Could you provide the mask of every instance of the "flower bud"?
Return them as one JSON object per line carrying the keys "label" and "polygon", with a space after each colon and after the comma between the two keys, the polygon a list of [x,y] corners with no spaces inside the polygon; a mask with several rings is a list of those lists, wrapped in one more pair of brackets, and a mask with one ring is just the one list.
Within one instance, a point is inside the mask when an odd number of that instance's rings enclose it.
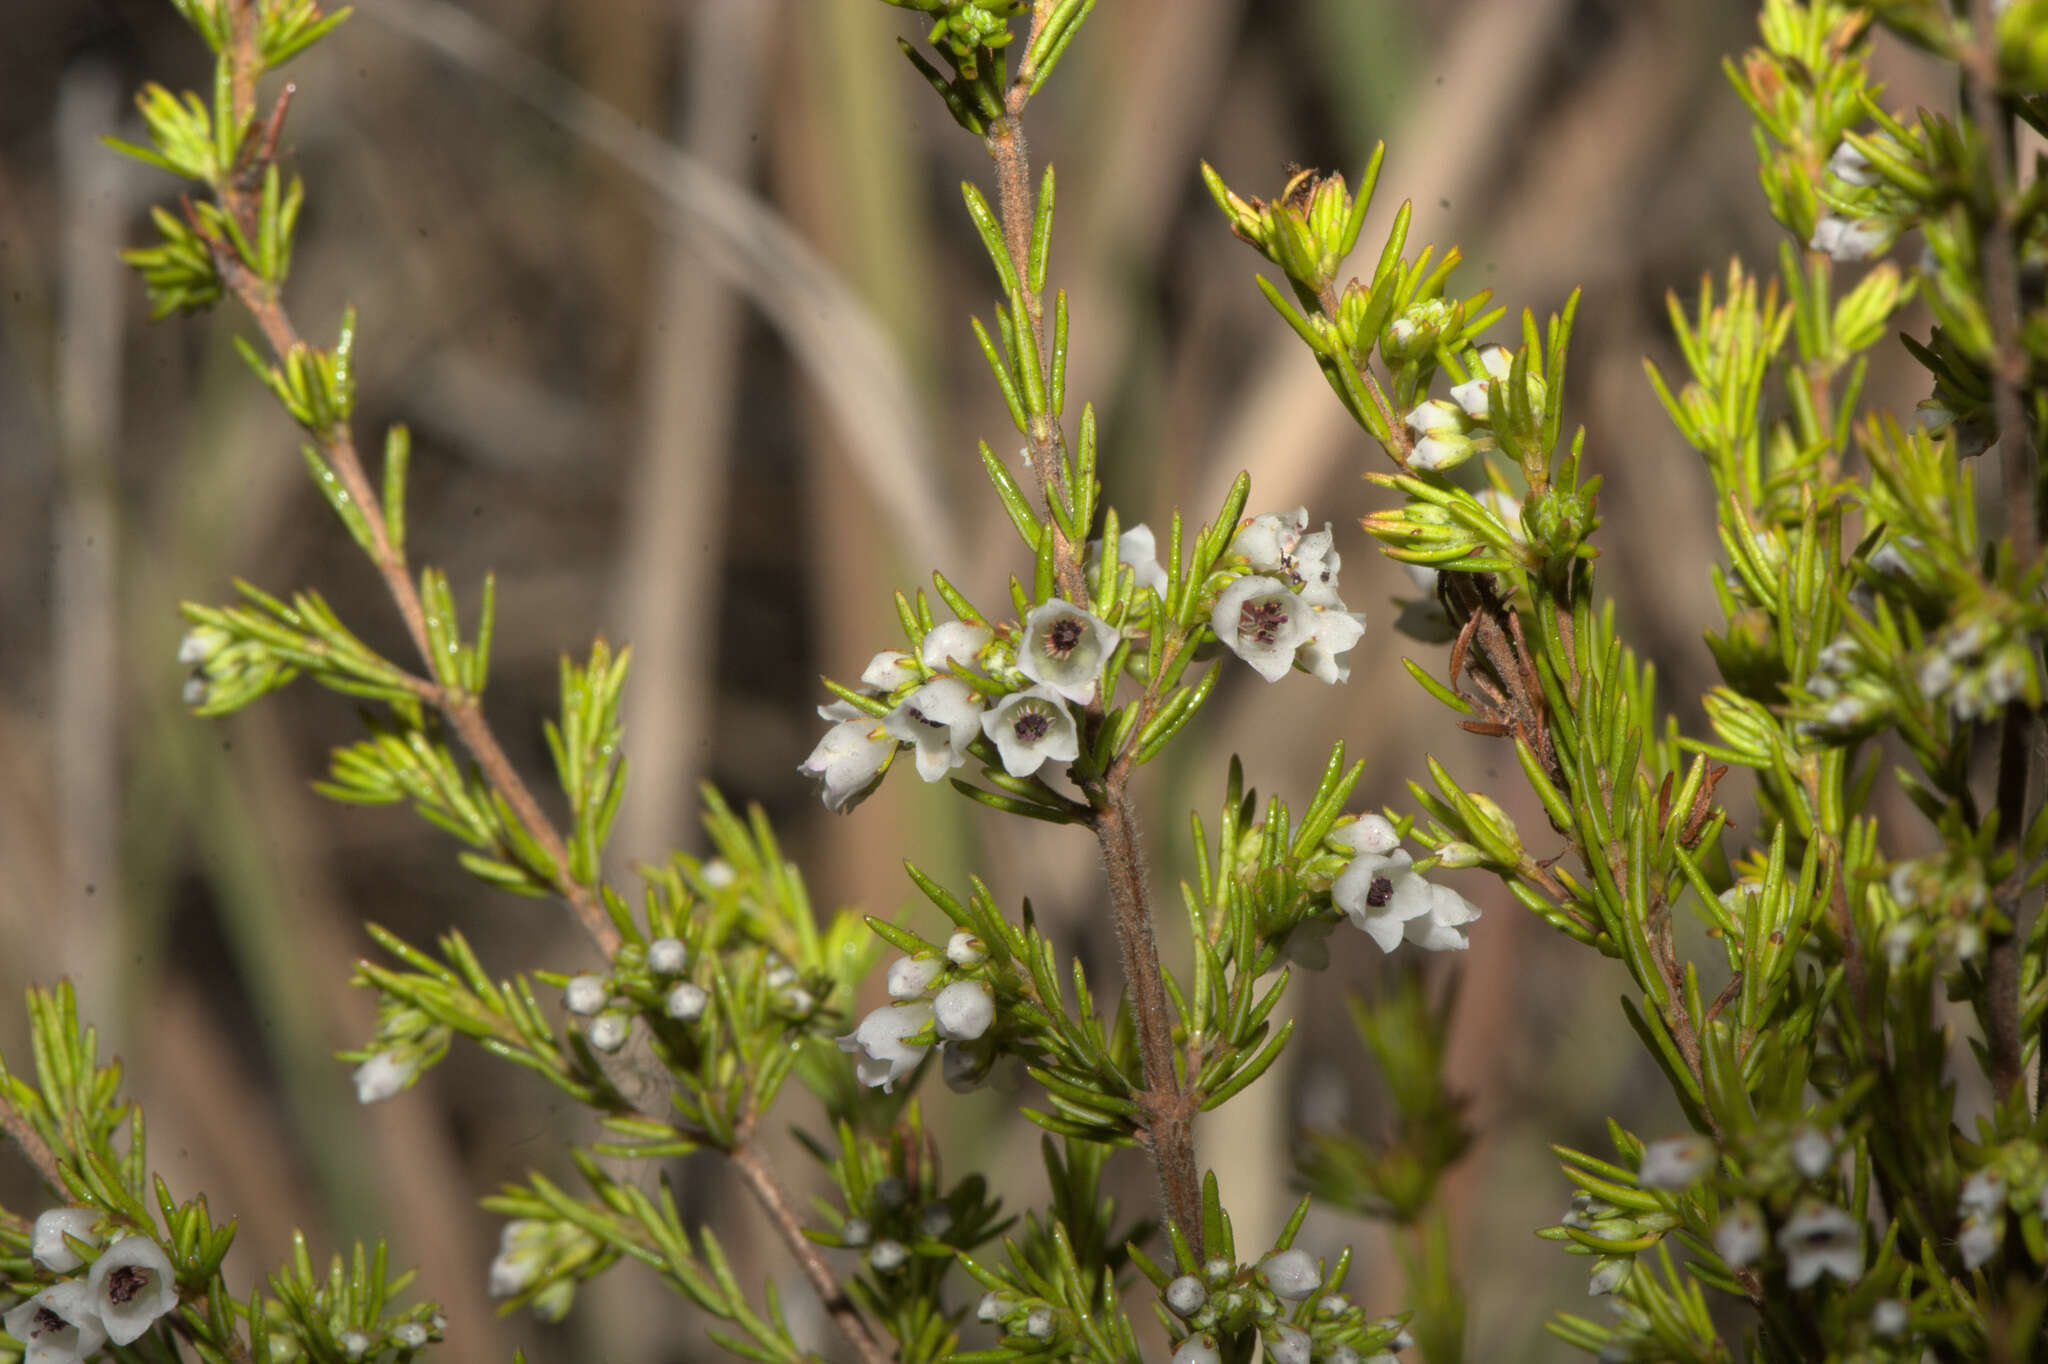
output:
{"label": "flower bud", "polygon": [[987,958],[986,945],[973,934],[964,930],[956,932],[949,938],[946,949],[947,958],[956,966],[966,969],[979,965]]}
{"label": "flower bud", "polygon": [[664,1011],[670,1019],[685,1023],[693,1022],[703,1014],[708,1004],[708,994],[702,987],[690,982],[683,982],[674,986],[668,993],[664,1002]]}
{"label": "flower bud", "polygon": [[606,1053],[616,1052],[624,1045],[630,1033],[630,1016],[620,1011],[607,1011],[596,1018],[586,1027],[586,1038],[595,1050]]}
{"label": "flower bud", "polygon": [[680,940],[672,937],[662,937],[649,942],[646,952],[646,963],[650,972],[659,976],[673,976],[681,974],[688,967],[688,950]]}
{"label": "flower bud", "polygon": [[572,1014],[588,1017],[598,1014],[610,1000],[610,989],[605,979],[598,974],[586,973],[577,975],[568,981],[564,989],[564,1006]]}
{"label": "flower bud", "polygon": [[1291,1301],[1300,1301],[1309,1297],[1321,1284],[1322,1275],[1313,1257],[1301,1249],[1287,1249],[1268,1256],[1260,1262],[1259,1270],[1268,1285],[1278,1297]]}
{"label": "flower bud", "polygon": [[875,1243],[867,1256],[870,1267],[879,1273],[888,1274],[900,1269],[908,1258],[907,1249],[898,1241],[886,1238]]}
{"label": "flower bud", "polygon": [[944,972],[946,964],[933,957],[921,955],[903,957],[892,963],[887,973],[887,991],[892,999],[909,999],[923,996]]}
{"label": "flower bud", "polygon": [[1192,1275],[1182,1275],[1171,1281],[1165,1289],[1165,1300],[1172,1311],[1183,1318],[1191,1317],[1205,1305],[1208,1299],[1208,1292],[1201,1280]]}
{"label": "flower bud", "polygon": [[994,1004],[987,986],[978,980],[962,980],[948,986],[939,993],[933,1004],[935,1028],[941,1037],[953,1041],[975,1041],[988,1029],[994,1018]]}

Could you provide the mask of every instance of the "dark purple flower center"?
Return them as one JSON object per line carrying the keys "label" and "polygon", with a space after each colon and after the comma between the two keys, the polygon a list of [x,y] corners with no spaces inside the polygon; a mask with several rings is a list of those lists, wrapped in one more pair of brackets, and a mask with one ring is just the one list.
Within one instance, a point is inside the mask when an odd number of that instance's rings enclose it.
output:
{"label": "dark purple flower center", "polygon": [[1365,897],[1367,905],[1374,908],[1384,908],[1390,901],[1394,892],[1394,887],[1390,879],[1383,876],[1373,878]]}
{"label": "dark purple flower center", "polygon": [[917,723],[935,730],[948,728],[943,722],[933,720],[914,706],[906,706],[906,711],[909,717]]}
{"label": "dark purple flower center", "polygon": [[1044,651],[1048,657],[1064,660],[1071,655],[1080,642],[1083,634],[1082,622],[1070,617],[1063,617],[1054,623],[1046,633]]}
{"label": "dark purple flower center", "polygon": [[1020,741],[1029,744],[1034,744],[1042,740],[1052,728],[1052,717],[1037,711],[1027,710],[1019,714],[1013,725],[1013,732]]}
{"label": "dark purple flower center", "polygon": [[71,1324],[47,1306],[40,1306],[32,1318],[31,1336],[35,1337],[67,1329]]}
{"label": "dark purple flower center", "polygon": [[110,1300],[117,1305],[126,1305],[148,1286],[149,1277],[145,1271],[133,1266],[121,1266],[113,1271],[106,1280],[107,1293]]}
{"label": "dark purple flower center", "polygon": [[1284,601],[1270,599],[1262,602],[1247,601],[1240,610],[1239,638],[1251,640],[1262,646],[1273,646],[1290,618]]}

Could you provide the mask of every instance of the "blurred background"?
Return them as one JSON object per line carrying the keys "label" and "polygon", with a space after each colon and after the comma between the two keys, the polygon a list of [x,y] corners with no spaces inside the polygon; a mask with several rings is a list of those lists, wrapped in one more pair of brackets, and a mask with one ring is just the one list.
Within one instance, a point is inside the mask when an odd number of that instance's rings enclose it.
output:
{"label": "blurred background", "polygon": [[[1013,909],[1026,894],[1104,982],[1114,979],[1091,843],[1077,830],[1022,829],[899,773],[850,818],[829,817],[797,767],[819,735],[820,672],[851,680],[874,650],[901,643],[890,598],[936,566],[991,610],[1022,563],[974,453],[1015,439],[966,324],[995,294],[956,188],[991,168],[894,49],[918,19],[869,0],[374,0],[304,59],[283,145],[309,186],[289,306],[309,339],[330,341],[345,303],[359,307],[360,443],[401,419],[414,427],[413,554],[448,569],[465,604],[494,568],[501,611],[489,713],[518,762],[540,778],[558,658],[600,632],[637,650],[627,728],[633,780],[613,865],[701,848],[696,783],[766,806],[819,902],[905,911],[904,856],[956,886],[975,868]],[[372,1000],[346,984],[370,918],[418,941],[459,926],[497,972],[589,966],[592,951],[555,907],[494,895],[457,871],[447,842],[403,811],[331,807],[308,788],[356,720],[336,696],[300,687],[225,722],[195,722],[180,707],[179,599],[226,600],[238,575],[276,592],[317,586],[361,635],[400,658],[404,637],[371,572],[306,481],[289,423],[232,352],[235,314],[150,326],[139,285],[114,259],[176,185],[100,147],[103,132],[139,137],[129,99],[143,79],[206,88],[204,48],[158,0],[12,0],[0,72],[0,985],[71,976],[148,1111],[156,1163],[240,1224],[238,1283],[278,1261],[299,1225],[324,1249],[382,1229],[450,1313],[448,1360],[690,1360],[710,1353],[697,1323],[628,1265],[588,1292],[564,1326],[494,1319],[482,1291],[498,1228],[474,1200],[530,1168],[566,1175],[560,1141],[591,1129],[549,1091],[462,1052],[400,1100],[360,1111],[337,1051],[369,1037]],[[1293,163],[1357,174],[1379,138],[1391,147],[1362,250],[1368,266],[1400,201],[1414,200],[1413,244],[1463,245],[1462,285],[1547,314],[1582,286],[1569,411],[1605,479],[1602,579],[1681,717],[1696,722],[1714,545],[1702,471],[1660,417],[1640,360],[1672,366],[1663,299],[1738,255],[1768,266],[1781,235],[1760,206],[1746,119],[1719,66],[1751,41],[1749,6],[1696,0],[1123,0],[1104,4],[1028,118],[1035,159],[1060,171],[1052,278],[1072,299],[1070,405],[1097,403],[1109,496],[1126,521],[1207,520],[1237,470],[1253,472],[1252,511],[1307,507],[1336,524],[1347,601],[1373,618],[1346,687],[1229,675],[1199,733],[1143,784],[1163,891],[1186,867],[1188,808],[1212,820],[1232,752],[1261,791],[1299,800],[1337,737],[1369,764],[1360,803],[1413,809],[1403,784],[1432,752],[1475,788],[1519,791],[1508,750],[1464,734],[1401,673],[1404,653],[1441,672],[1443,652],[1390,630],[1406,581],[1355,526],[1383,496],[1358,481],[1379,457],[1251,284],[1256,259],[1227,232],[1195,173],[1206,158],[1242,193],[1277,194]],[[1476,1360],[1558,1358],[1541,1320],[1584,1303],[1584,1264],[1531,1237],[1567,1200],[1547,1142],[1605,1152],[1608,1113],[1652,1137],[1683,1125],[1617,1008],[1622,969],[1558,939],[1473,875],[1458,886],[1491,910],[1464,957],[1428,966],[1461,982],[1450,1064],[1480,1137],[1448,1190]],[[1284,1007],[1306,1023],[1281,1066],[1201,1133],[1246,1246],[1285,1220],[1291,1127],[1305,1117],[1374,1126],[1372,1084],[1340,1002],[1389,967],[1362,937],[1343,936],[1329,974],[1297,985]],[[932,1100],[954,1169],[999,1171],[1025,1202],[1043,1187],[1017,1093]],[[1401,1304],[1400,1274],[1376,1228],[1319,1215],[1301,1242],[1321,1254],[1358,1244],[1352,1289],[1381,1311]],[[803,1298],[794,1269],[700,1164],[674,1174],[747,1262]],[[1949,98],[1911,54],[1884,49],[1894,107]],[[1115,1165],[1129,1207],[1146,1205],[1152,1182],[1134,1154]],[[1905,408],[1922,395],[1885,359],[1871,386]],[[6,1162],[0,1200],[34,1211],[33,1183]],[[21,1055],[23,1019],[0,1009],[0,1051]]]}

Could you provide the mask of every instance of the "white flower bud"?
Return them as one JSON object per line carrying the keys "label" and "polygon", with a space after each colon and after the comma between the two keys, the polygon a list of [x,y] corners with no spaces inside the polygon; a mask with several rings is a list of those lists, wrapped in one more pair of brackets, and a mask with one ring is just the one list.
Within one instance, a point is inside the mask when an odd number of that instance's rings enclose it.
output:
{"label": "white flower bud", "polygon": [[955,1041],[975,1041],[988,1029],[994,1018],[994,1005],[986,984],[976,980],[962,980],[948,986],[939,993],[933,1004],[933,1014],[936,1030],[942,1038]]}
{"label": "white flower bud", "polygon": [[666,996],[664,1010],[668,1017],[679,1022],[693,1022],[703,1014],[708,1004],[708,994],[702,987],[690,982],[682,982],[673,987]]}
{"label": "white flower bud", "polygon": [[1051,1340],[1056,1331],[1057,1323],[1054,1313],[1050,1307],[1041,1306],[1033,1309],[1027,1314],[1024,1326],[1024,1333],[1034,1339],[1044,1341]]}
{"label": "white flower bud", "polygon": [[36,1262],[44,1268],[57,1273],[68,1273],[84,1262],[67,1242],[66,1237],[90,1246],[97,1246],[100,1239],[91,1233],[97,1215],[92,1209],[81,1207],[61,1207],[47,1210],[37,1217],[31,1236],[31,1253]]}
{"label": "white flower bud", "polygon": [[1184,1340],[1171,1356],[1171,1364],[1221,1364],[1221,1355],[1212,1338],[1206,1335],[1193,1335]]}
{"label": "white flower bud", "polygon": [[1909,1312],[1906,1304],[1896,1299],[1884,1299],[1873,1305],[1869,1319],[1870,1327],[1874,1335],[1886,1338],[1895,1337],[1903,1333],[1909,1322]]}
{"label": "white flower bud", "polygon": [[1008,1294],[997,1291],[990,1291],[983,1296],[977,1307],[977,1319],[985,1323],[992,1323],[1002,1320],[1016,1305],[1015,1299]]}
{"label": "white flower bud", "polygon": [[649,942],[646,952],[646,963],[649,971],[658,976],[673,976],[681,974],[687,968],[689,959],[687,948],[681,940],[671,937],[662,937]]}
{"label": "white flower bud", "polygon": [[922,997],[942,974],[945,968],[944,963],[934,958],[922,956],[905,956],[892,963],[887,973],[887,989],[891,998],[900,1000]]}
{"label": "white flower bud", "polygon": [[593,973],[584,973],[571,978],[564,988],[564,1006],[572,1014],[587,1017],[598,1014],[610,1000],[610,989],[604,977]]}
{"label": "white flower bud", "polygon": [[375,1053],[355,1069],[353,1077],[359,1103],[365,1105],[389,1100],[410,1085],[417,1071],[417,1061],[387,1050]]}
{"label": "white flower bud", "polygon": [[1167,1285],[1164,1296],[1170,1309],[1183,1318],[1191,1317],[1207,1303],[1208,1292],[1201,1280],[1193,1275],[1181,1275]]}
{"label": "white flower bud", "polygon": [[1644,1188],[1675,1192],[1688,1188],[1711,1168],[1715,1157],[1715,1148],[1712,1142],[1702,1137],[1695,1136],[1657,1141],[1646,1146],[1638,1174],[1639,1185]]}
{"label": "white flower bud", "polygon": [[1275,1328],[1264,1337],[1266,1359],[1273,1364],[1311,1364],[1313,1350],[1311,1338],[1304,1332],[1291,1326],[1282,1325]]}
{"label": "white flower bud", "polygon": [[1301,1249],[1288,1249],[1268,1256],[1260,1262],[1259,1271],[1275,1295],[1289,1301],[1301,1301],[1313,1294],[1321,1285],[1321,1273],[1313,1257]]}
{"label": "white flower bud", "polygon": [[956,932],[949,938],[946,949],[947,959],[960,968],[971,968],[986,960],[987,952],[985,945],[972,933],[963,930]]}
{"label": "white flower bud", "polygon": [[871,1197],[876,1208],[886,1211],[891,1211],[902,1207],[908,1199],[909,1191],[907,1184],[902,1178],[891,1175],[883,1178],[872,1186]]}
{"label": "white flower bud", "polygon": [[738,879],[734,868],[722,858],[713,858],[706,861],[701,865],[700,874],[705,884],[714,889],[723,889],[732,885]]}
{"label": "white flower bud", "polygon": [[371,1341],[368,1335],[358,1330],[346,1330],[336,1339],[346,1356],[352,1360],[359,1360],[367,1355],[371,1347]]}
{"label": "white flower bud", "polygon": [[1329,836],[1331,840],[1358,853],[1380,856],[1390,855],[1400,845],[1400,837],[1391,821],[1376,813],[1367,813],[1348,824],[1342,825],[1333,830]]}
{"label": "white flower bud", "polygon": [[841,1239],[846,1247],[857,1248],[866,1246],[872,1237],[872,1228],[867,1219],[858,1216],[847,1219],[841,1231]]}
{"label": "white flower bud", "polygon": [[408,1322],[399,1325],[392,1330],[393,1340],[403,1348],[418,1349],[426,1345],[429,1339],[428,1329],[422,1324],[415,1322]]}
{"label": "white flower bud", "polygon": [[954,1218],[952,1211],[945,1203],[935,1201],[928,1204],[921,1210],[919,1218],[919,1231],[923,1236],[933,1239],[943,1238],[953,1226]]}
{"label": "white flower bud", "polygon": [[875,1243],[868,1255],[868,1264],[878,1273],[891,1273],[902,1267],[908,1256],[907,1249],[898,1241],[886,1238]]}
{"label": "white flower bud", "polygon": [[595,1050],[606,1053],[616,1052],[625,1044],[630,1032],[630,1016],[621,1012],[610,1011],[600,1015],[586,1027],[587,1040]]}

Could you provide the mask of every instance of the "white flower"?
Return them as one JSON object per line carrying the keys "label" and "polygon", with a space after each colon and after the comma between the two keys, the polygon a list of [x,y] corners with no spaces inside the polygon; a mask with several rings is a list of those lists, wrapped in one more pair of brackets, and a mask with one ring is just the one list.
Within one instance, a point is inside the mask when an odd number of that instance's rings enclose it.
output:
{"label": "white flower", "polygon": [[1011,1295],[997,1291],[990,1291],[983,1296],[977,1307],[977,1319],[985,1323],[993,1323],[1001,1320],[1019,1305]]}
{"label": "white flower", "polygon": [[646,952],[646,964],[651,973],[662,976],[677,976],[687,968],[689,958],[686,946],[681,940],[671,937],[661,937],[649,942]]}
{"label": "white flower", "polygon": [[878,1273],[890,1273],[902,1267],[908,1257],[907,1249],[897,1240],[885,1238],[875,1243],[867,1257],[869,1265]]}
{"label": "white flower", "polygon": [[1963,1220],[1958,1233],[1957,1247],[1966,1269],[1975,1270],[1990,1260],[1997,1254],[2003,1238],[2003,1218],[1972,1215]]}
{"label": "white flower", "polygon": [[369,1353],[372,1342],[367,1334],[359,1330],[352,1329],[343,1332],[337,1339],[345,1355],[352,1360],[359,1360]]}
{"label": "white flower", "polygon": [[1431,906],[1427,915],[1407,921],[1403,932],[1409,942],[1426,951],[1464,951],[1470,944],[1463,927],[1482,918],[1482,912],[1462,895],[1444,886],[1431,885]]}
{"label": "white flower", "polygon": [[1870,1329],[1877,1336],[1886,1338],[1898,1336],[1906,1329],[1909,1319],[1907,1304],[1895,1299],[1879,1300],[1872,1308],[1869,1319]]}
{"label": "white flower", "polygon": [[[1133,567],[1135,587],[1141,590],[1148,589],[1161,596],[1165,595],[1169,576],[1158,561],[1155,533],[1143,522],[1122,532],[1118,538],[1118,562]],[[1099,569],[1102,555],[1102,541],[1096,540],[1088,543],[1086,568],[1091,582]]]}
{"label": "white flower", "polygon": [[1296,1302],[1309,1298],[1321,1285],[1322,1276],[1313,1257],[1301,1249],[1288,1249],[1268,1256],[1260,1262],[1259,1270],[1274,1293],[1282,1299]]}
{"label": "white flower", "polygon": [[1598,1258],[1589,1275],[1588,1296],[1605,1296],[1613,1293],[1627,1282],[1631,1276],[1634,1266],[1633,1256],[1607,1256]]}
{"label": "white flower", "polygon": [[1818,1179],[1830,1169],[1835,1159],[1835,1144],[1822,1132],[1812,1126],[1802,1126],[1794,1135],[1790,1150],[1791,1159],[1795,1169],[1805,1178]]}
{"label": "white flower", "polygon": [[1005,771],[1012,777],[1031,777],[1050,763],[1070,763],[1079,757],[1078,730],[1061,693],[1053,687],[1041,684],[1006,696],[980,718],[981,729],[996,746]]}
{"label": "white flower", "polygon": [[1491,380],[1487,378],[1476,378],[1467,382],[1451,386],[1450,397],[1475,422],[1487,421],[1490,413],[1490,392]]}
{"label": "white flower", "polygon": [[1273,1328],[1264,1340],[1266,1359],[1275,1364],[1311,1364],[1313,1350],[1311,1338],[1298,1328],[1282,1325]]}
{"label": "white flower", "polygon": [[50,1286],[4,1313],[4,1325],[7,1332],[26,1347],[21,1364],[75,1364],[97,1351],[105,1340],[105,1330],[96,1311],[93,1296],[85,1283],[75,1280]]}
{"label": "white flower", "polygon": [[897,746],[881,722],[868,715],[840,721],[828,731],[799,769],[824,778],[823,799],[829,810],[847,811],[867,794],[887,765]]}
{"label": "white flower", "polygon": [[949,985],[939,992],[933,1004],[935,1029],[941,1038],[951,1041],[971,1042],[981,1037],[993,1021],[994,1005],[987,985],[975,980],[961,980]]}
{"label": "white flower", "polygon": [[1405,423],[1417,438],[1408,458],[1408,465],[1425,470],[1446,470],[1469,459],[1475,448],[1468,434],[1470,419],[1458,404],[1440,399],[1433,399],[1420,404],[1407,415]]}
{"label": "white flower", "polygon": [[1331,885],[1331,900],[1349,917],[1353,925],[1366,932],[1388,954],[1399,945],[1406,922],[1430,915],[1434,904],[1433,887],[1413,872],[1411,855],[1398,848],[1387,854],[1359,853]]}
{"label": "white flower", "polygon": [[417,1074],[417,1061],[387,1050],[375,1053],[355,1069],[353,1077],[359,1103],[365,1105],[389,1100],[409,1086]]}
{"label": "white flower", "polygon": [[34,1260],[44,1268],[57,1273],[65,1273],[78,1267],[83,1261],[67,1242],[66,1237],[96,1247],[100,1239],[91,1232],[98,1215],[92,1209],[83,1207],[61,1207],[47,1210],[36,1218],[31,1237],[31,1250]]}
{"label": "white flower", "polygon": [[1293,667],[1297,650],[1313,636],[1315,625],[1314,613],[1303,599],[1278,579],[1254,574],[1237,579],[1220,593],[1212,611],[1211,624],[1218,638],[1269,682],[1278,680]]}
{"label": "white flower", "polygon": [[966,761],[965,750],[978,732],[983,705],[966,683],[950,677],[939,677],[911,692],[883,721],[883,727],[894,738],[915,745],[917,771],[926,782],[935,782]]}
{"label": "white flower", "polygon": [[1376,813],[1365,813],[1349,823],[1338,826],[1328,836],[1331,841],[1351,849],[1356,853],[1383,855],[1390,853],[1399,846],[1400,837],[1391,821]]}
{"label": "white flower", "polygon": [[1175,1350],[1169,1364],[1221,1364],[1221,1355],[1212,1338],[1204,1333],[1187,1337]]}
{"label": "white flower", "polygon": [[1820,219],[1808,244],[1809,249],[1825,253],[1838,262],[1849,262],[1865,259],[1881,252],[1892,240],[1892,232],[1885,220],[1874,218],[1857,220],[1830,213]]}
{"label": "white flower", "polygon": [[737,874],[731,864],[721,858],[713,858],[704,862],[699,869],[705,885],[715,890],[731,886],[737,880]]}
{"label": "white flower", "polygon": [[1959,1194],[1959,1213],[1987,1217],[2003,1214],[2007,1195],[2006,1183],[2002,1175],[1990,1170],[1978,1170],[1964,1182]]}
{"label": "white flower", "polygon": [[416,1322],[407,1322],[396,1326],[392,1332],[393,1340],[403,1348],[418,1349],[426,1345],[429,1338],[429,1330],[423,1325]]}
{"label": "white flower", "polygon": [[919,673],[913,661],[900,651],[886,650],[874,654],[861,676],[862,682],[882,693],[888,693],[919,678]]}
{"label": "white flower", "polygon": [[521,1293],[536,1281],[546,1264],[551,1227],[547,1222],[534,1219],[514,1219],[506,1223],[501,1230],[498,1253],[489,1266],[488,1293],[491,1298],[511,1297]]}
{"label": "white flower", "polygon": [[952,664],[975,666],[978,662],[980,653],[991,641],[993,633],[989,626],[963,621],[952,621],[939,624],[926,634],[920,649],[920,659],[928,669],[941,670]]}
{"label": "white flower", "polygon": [[858,1248],[867,1245],[872,1238],[872,1227],[866,1218],[859,1217],[849,1217],[841,1229],[841,1241],[847,1248]]}
{"label": "white flower", "polygon": [[1713,1231],[1712,1238],[1715,1251],[1730,1268],[1740,1268],[1755,1263],[1763,1254],[1766,1247],[1766,1229],[1761,1212],[1754,1204],[1743,1202],[1735,1205],[1723,1216]]}
{"label": "white flower", "polygon": [[1253,573],[1279,578],[1312,606],[1342,609],[1336,581],[1342,558],[1333,550],[1334,535],[1327,521],[1321,531],[1310,532],[1307,509],[1302,506],[1287,514],[1267,513],[1252,517],[1232,540],[1231,552],[1244,557]]}
{"label": "white flower", "polygon": [[979,964],[987,958],[986,946],[972,933],[962,930],[956,932],[949,937],[946,949],[947,958],[955,965],[964,968],[970,968]]}
{"label": "white flower", "polygon": [[1881,177],[1873,168],[1867,156],[1845,140],[1837,145],[1828,163],[1828,170],[1844,183],[1856,187],[1866,187],[1876,184]]}
{"label": "white flower", "polygon": [[588,1017],[599,1013],[610,1000],[610,990],[605,978],[592,972],[571,977],[564,989],[564,1005],[568,1012],[579,1016]]}
{"label": "white flower", "polygon": [[142,1336],[158,1318],[175,1309],[178,1301],[171,1263],[162,1248],[150,1237],[130,1234],[113,1242],[94,1264],[87,1284],[90,1298],[109,1339],[114,1345],[127,1345]]}
{"label": "white flower", "polygon": [[190,666],[201,665],[211,660],[213,656],[233,641],[226,632],[214,626],[200,625],[191,629],[181,638],[177,654],[177,663]]}
{"label": "white flower", "polygon": [[626,1042],[630,1033],[630,1016],[619,1011],[607,1011],[591,1021],[585,1029],[587,1041],[598,1052],[611,1053],[618,1051]]}
{"label": "white flower", "polygon": [[1165,1300],[1172,1311],[1183,1318],[1193,1317],[1206,1304],[1208,1297],[1207,1289],[1200,1279],[1192,1275],[1182,1275],[1172,1280],[1165,1289]]}
{"label": "white flower", "polygon": [[1862,1228],[1853,1216],[1841,1209],[1809,1198],[1797,1206],[1778,1234],[1778,1244],[1787,1257],[1787,1281],[1794,1289],[1809,1287],[1825,1273],[1848,1283],[1860,1277],[1863,1267]]}
{"label": "white flower", "polygon": [[683,982],[674,986],[668,993],[664,1002],[664,1011],[669,1018],[681,1022],[693,1022],[703,1015],[708,1003],[708,994],[702,987],[690,982]]}
{"label": "white flower", "polygon": [[949,1089],[957,1093],[966,1093],[980,1087],[986,1080],[995,1060],[994,1048],[973,1046],[955,1041],[942,1048],[941,1068],[942,1078]]}
{"label": "white flower", "polygon": [[874,1010],[861,1020],[853,1032],[837,1039],[841,1051],[857,1055],[857,1075],[862,1084],[889,1091],[895,1082],[914,1070],[929,1049],[929,1042],[912,1043],[908,1039],[926,1030],[933,1022],[933,1004],[922,999],[894,1003]]}
{"label": "white flower", "polygon": [[923,996],[944,971],[944,963],[935,958],[922,956],[905,956],[892,963],[886,977],[888,993],[892,999],[902,1000]]}
{"label": "white flower", "polygon": [[1049,687],[1068,700],[1085,705],[1095,698],[1100,673],[1119,642],[1118,630],[1110,624],[1062,599],[1052,598],[1033,608],[1025,618],[1015,666],[1028,678]]}
{"label": "white flower", "polygon": [[1313,634],[1300,646],[1296,661],[1300,667],[1318,680],[1333,685],[1349,680],[1349,664],[1340,664],[1338,657],[1353,648],[1362,637],[1365,627],[1365,614],[1313,606],[1312,611]]}
{"label": "white flower", "polygon": [[1026,1315],[1023,1327],[1023,1333],[1031,1338],[1042,1341],[1048,1341],[1056,1334],[1058,1323],[1054,1311],[1048,1306],[1039,1306],[1030,1310]]}
{"label": "white flower", "polygon": [[1638,1173],[1640,1187],[1675,1192],[1687,1189],[1712,1167],[1716,1154],[1714,1144],[1704,1137],[1692,1136],[1656,1141],[1646,1146]]}

